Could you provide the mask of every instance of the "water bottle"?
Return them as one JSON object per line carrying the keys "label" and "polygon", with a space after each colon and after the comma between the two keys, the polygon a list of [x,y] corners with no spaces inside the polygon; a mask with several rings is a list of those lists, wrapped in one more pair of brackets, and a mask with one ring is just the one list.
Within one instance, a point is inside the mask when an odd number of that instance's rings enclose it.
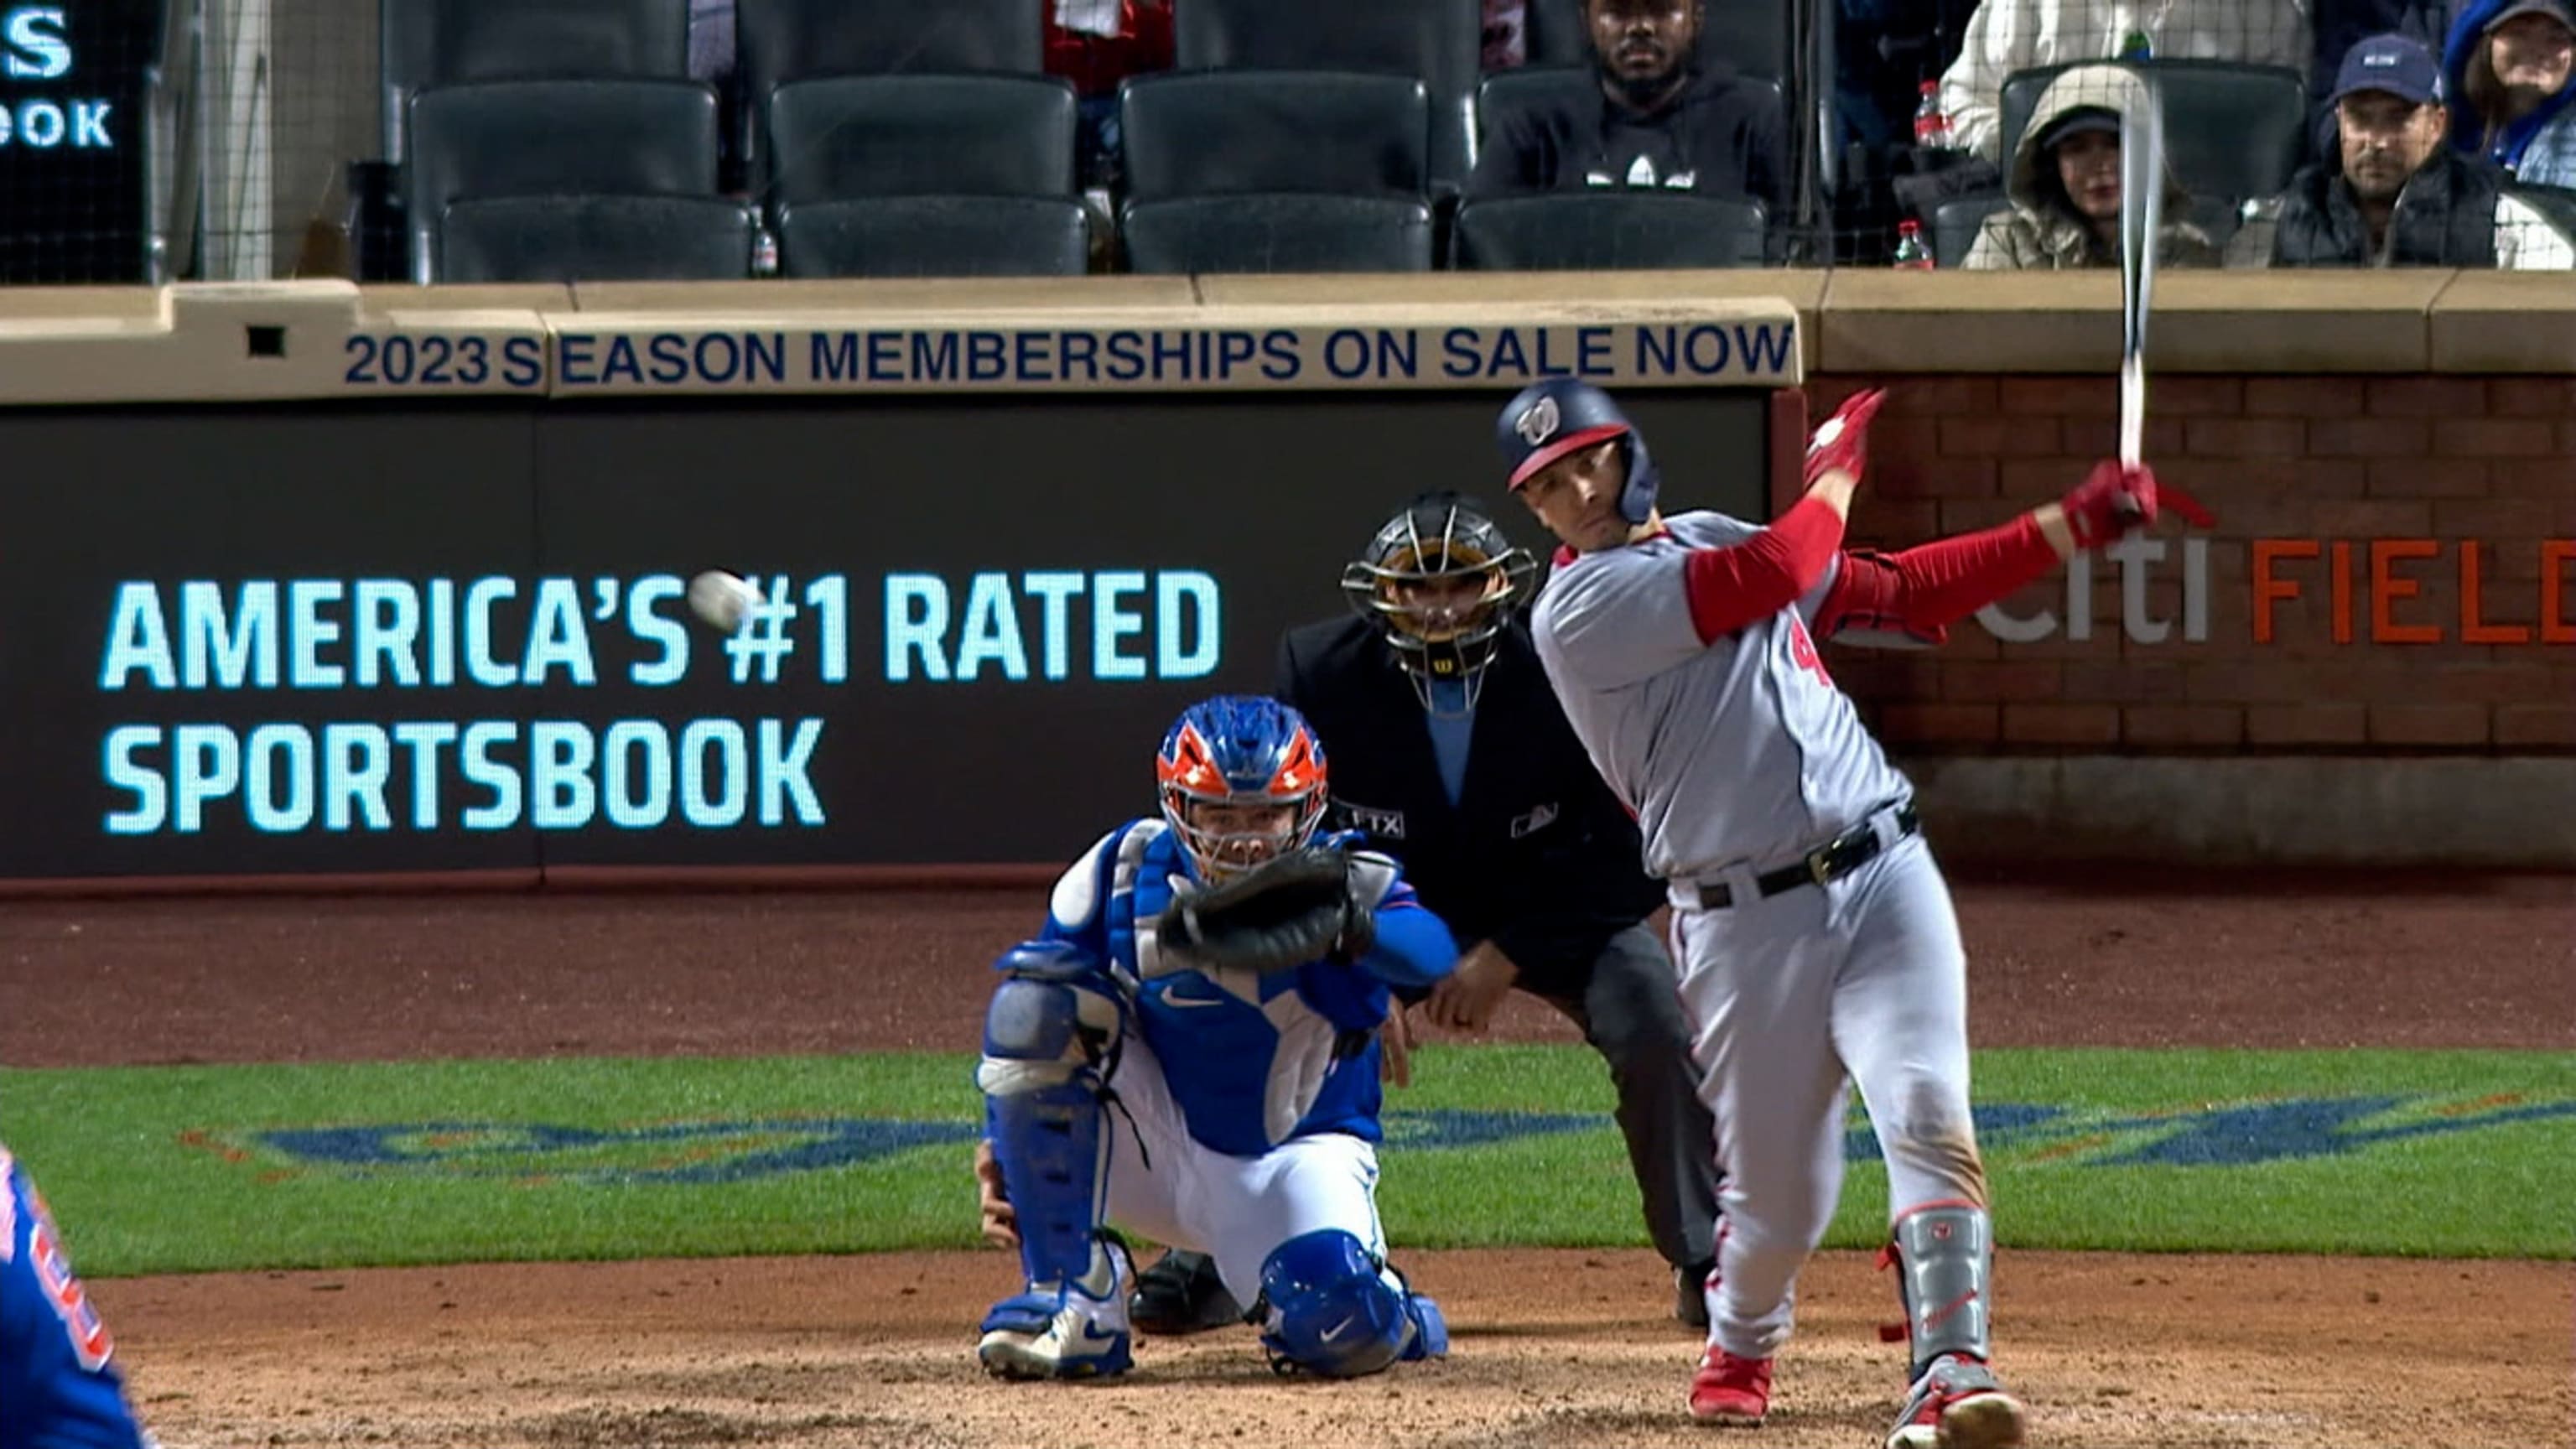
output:
{"label": "water bottle", "polygon": [[1932,252],[1921,236],[1920,222],[1905,219],[1898,224],[1898,239],[1893,267],[1899,270],[1933,270],[1936,264]]}
{"label": "water bottle", "polygon": [[2125,34],[2117,59],[2124,61],[2151,61],[2154,57],[2153,40],[2145,30],[2133,28]]}
{"label": "water bottle", "polygon": [[765,278],[777,276],[780,266],[780,245],[778,237],[765,225],[755,231],[752,259],[752,275]]}
{"label": "water bottle", "polygon": [[1945,150],[1951,146],[1951,129],[1948,118],[1940,105],[1938,80],[1924,81],[1920,87],[1920,100],[1913,119],[1913,140],[1918,149]]}

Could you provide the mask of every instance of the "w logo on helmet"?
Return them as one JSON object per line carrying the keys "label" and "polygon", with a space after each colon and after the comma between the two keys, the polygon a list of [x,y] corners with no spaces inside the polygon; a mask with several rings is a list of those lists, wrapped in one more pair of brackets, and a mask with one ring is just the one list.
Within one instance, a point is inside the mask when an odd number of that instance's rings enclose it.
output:
{"label": "w logo on helmet", "polygon": [[1527,444],[1534,447],[1544,444],[1559,431],[1562,421],[1561,412],[1557,400],[1552,396],[1544,396],[1519,415],[1514,424],[1515,430]]}

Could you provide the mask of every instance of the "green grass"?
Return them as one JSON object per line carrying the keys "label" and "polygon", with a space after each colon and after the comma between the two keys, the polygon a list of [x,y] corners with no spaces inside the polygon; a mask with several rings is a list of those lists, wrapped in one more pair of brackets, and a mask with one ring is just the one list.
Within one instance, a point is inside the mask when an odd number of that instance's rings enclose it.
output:
{"label": "green grass", "polygon": [[[0,1135],[26,1159],[62,1216],[84,1271],[100,1276],[162,1271],[956,1247],[974,1241],[968,1136],[978,1110],[965,1057],[881,1054],[850,1058],[608,1060],[0,1071]],[[2576,1258],[2576,1054],[2375,1052],[2280,1053],[2029,1050],[1981,1054],[1975,1084],[2005,1237],[2027,1247]],[[1381,1208],[1399,1245],[1634,1245],[1644,1241],[1602,1065],[1581,1047],[1431,1048],[1420,1055],[1415,1088],[1394,1094]],[[1851,1164],[1832,1244],[1874,1243],[1884,1211],[1884,1172],[1865,1159]],[[473,1130],[396,1140],[407,1156],[331,1160],[326,1139],[272,1133],[460,1123]],[[879,1154],[745,1172],[763,1156],[858,1140],[899,1120],[925,1125]],[[2014,1130],[2013,1110],[2062,1108],[2050,1122]],[[1461,1147],[1422,1139],[1478,1130],[1499,1140]],[[1572,1130],[1528,1131],[1569,1114],[1591,1114]],[[2159,1151],[2193,1161],[2118,1161]]]}

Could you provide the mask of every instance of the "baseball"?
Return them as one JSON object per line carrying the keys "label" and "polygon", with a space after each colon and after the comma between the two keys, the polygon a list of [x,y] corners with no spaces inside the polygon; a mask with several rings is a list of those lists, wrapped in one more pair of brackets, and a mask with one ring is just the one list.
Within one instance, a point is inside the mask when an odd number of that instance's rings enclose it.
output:
{"label": "baseball", "polygon": [[692,577],[686,592],[687,603],[702,621],[728,635],[735,631],[749,608],[759,602],[761,596],[755,586],[738,576],[719,570],[709,570]]}

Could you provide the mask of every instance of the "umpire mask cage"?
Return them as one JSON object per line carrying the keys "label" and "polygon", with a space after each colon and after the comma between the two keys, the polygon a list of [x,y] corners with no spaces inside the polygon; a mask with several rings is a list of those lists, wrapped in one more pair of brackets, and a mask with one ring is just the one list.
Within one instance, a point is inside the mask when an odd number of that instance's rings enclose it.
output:
{"label": "umpire mask cage", "polygon": [[[1215,884],[1308,844],[1320,823],[1329,798],[1324,748],[1300,713],[1275,699],[1256,696],[1220,696],[1190,707],[1170,729],[1157,756],[1158,794],[1163,817],[1180,840],[1200,880]],[[1199,824],[1196,806],[1289,807],[1289,825],[1280,832],[1226,831]]]}
{"label": "umpire mask cage", "polygon": [[1538,565],[1527,551],[1511,544],[1496,523],[1476,505],[1453,494],[1425,495],[1389,520],[1375,535],[1361,559],[1346,566],[1340,584],[1352,609],[1378,626],[1425,709],[1437,715],[1448,710],[1433,686],[1453,683],[1463,687],[1463,709],[1473,709],[1481,692],[1481,676],[1497,652],[1499,637],[1514,610],[1529,596]]}

